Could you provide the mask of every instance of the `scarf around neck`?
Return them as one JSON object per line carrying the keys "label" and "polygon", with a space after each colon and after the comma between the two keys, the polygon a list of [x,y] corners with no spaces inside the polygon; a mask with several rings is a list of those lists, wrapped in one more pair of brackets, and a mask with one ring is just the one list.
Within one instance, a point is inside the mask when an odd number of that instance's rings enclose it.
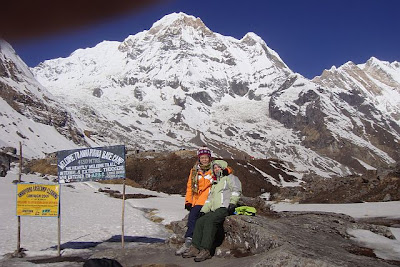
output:
{"label": "scarf around neck", "polygon": [[210,163],[206,165],[202,165],[198,162],[196,162],[192,169],[192,173],[191,182],[192,191],[194,194],[198,194],[198,189],[199,191],[198,184],[198,175],[199,171],[202,171],[204,173],[211,169],[211,161]]}

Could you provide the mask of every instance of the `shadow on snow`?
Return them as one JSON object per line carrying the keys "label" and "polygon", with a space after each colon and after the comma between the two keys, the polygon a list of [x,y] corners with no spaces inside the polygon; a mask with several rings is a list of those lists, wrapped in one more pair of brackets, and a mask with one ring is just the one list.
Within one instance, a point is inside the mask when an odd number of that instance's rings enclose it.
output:
{"label": "shadow on snow", "polygon": [[[75,241],[71,241],[61,244],[61,250],[66,249],[82,249],[93,248],[100,244],[107,242],[122,242],[121,239],[121,235],[115,235],[113,236],[107,240],[100,242],[93,242]],[[124,236],[124,242],[135,243],[133,242],[140,243],[164,243],[165,239],[156,238],[141,236]],[[51,249],[57,249],[57,246],[52,246]]]}

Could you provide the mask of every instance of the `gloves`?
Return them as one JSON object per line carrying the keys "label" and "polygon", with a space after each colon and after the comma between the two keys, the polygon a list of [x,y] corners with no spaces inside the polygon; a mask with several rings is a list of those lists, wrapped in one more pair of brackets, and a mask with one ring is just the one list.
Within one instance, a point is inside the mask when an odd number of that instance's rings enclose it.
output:
{"label": "gloves", "polygon": [[205,215],[205,213],[203,212],[199,212],[198,216],[196,217],[199,218]]}
{"label": "gloves", "polygon": [[189,211],[191,210],[192,206],[192,204],[190,203],[186,203],[185,205],[185,209]]}
{"label": "gloves", "polygon": [[223,177],[224,176],[228,176],[229,174],[229,173],[228,169],[224,169],[222,172]]}
{"label": "gloves", "polygon": [[228,210],[228,214],[231,215],[233,215],[235,211],[236,205],[231,203],[230,203],[227,210]]}

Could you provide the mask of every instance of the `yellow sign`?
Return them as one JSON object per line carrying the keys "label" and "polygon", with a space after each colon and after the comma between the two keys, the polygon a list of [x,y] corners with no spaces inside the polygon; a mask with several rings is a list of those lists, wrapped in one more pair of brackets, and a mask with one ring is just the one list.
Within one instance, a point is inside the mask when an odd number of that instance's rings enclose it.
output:
{"label": "yellow sign", "polygon": [[36,216],[51,217],[58,216],[59,212],[59,185],[30,184],[20,183],[17,186],[17,216]]}

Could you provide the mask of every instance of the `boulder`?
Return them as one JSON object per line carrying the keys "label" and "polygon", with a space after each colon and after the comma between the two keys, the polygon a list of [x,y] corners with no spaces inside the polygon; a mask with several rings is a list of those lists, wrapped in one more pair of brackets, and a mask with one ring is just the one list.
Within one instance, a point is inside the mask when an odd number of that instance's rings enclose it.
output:
{"label": "boulder", "polygon": [[[237,257],[245,257],[249,259],[250,266],[371,266],[397,266],[399,262],[390,262],[377,258],[371,249],[361,247],[352,240],[348,230],[353,229],[365,229],[388,238],[395,239],[388,227],[375,225],[356,221],[348,215],[323,212],[285,212],[277,213],[265,210],[255,216],[236,215],[228,216],[223,224],[225,236],[221,245],[216,249],[214,257],[226,257],[230,258]],[[184,234],[185,220],[171,223],[170,229],[177,234],[169,240],[169,244],[175,246],[180,236]],[[257,199],[252,199],[253,203],[257,203]],[[244,201],[250,203],[251,198]]]}

